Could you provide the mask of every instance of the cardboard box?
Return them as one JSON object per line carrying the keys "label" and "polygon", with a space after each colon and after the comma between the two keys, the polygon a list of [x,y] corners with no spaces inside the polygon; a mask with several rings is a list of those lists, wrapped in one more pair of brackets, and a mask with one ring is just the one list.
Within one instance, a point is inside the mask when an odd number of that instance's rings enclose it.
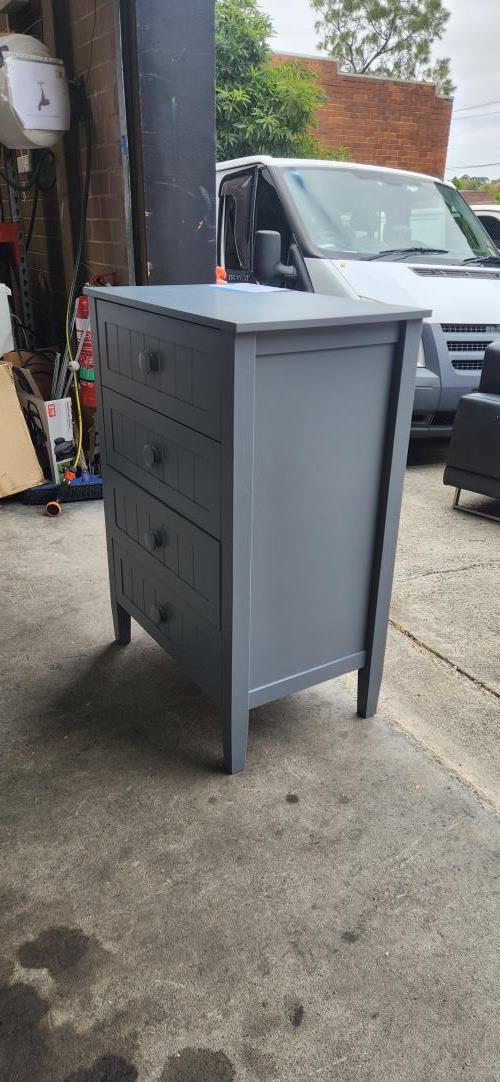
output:
{"label": "cardboard box", "polygon": [[43,483],[44,478],[30,436],[17,395],[11,367],[0,364],[0,499]]}
{"label": "cardboard box", "polygon": [[[45,359],[43,350],[34,352],[24,350],[14,351],[4,354],[3,361],[15,367],[24,366],[23,371],[29,370],[34,377],[35,383],[43,399],[47,400],[51,398],[52,378],[52,366],[49,361]],[[47,356],[53,355],[54,351],[51,349],[47,349]]]}
{"label": "cardboard box", "polygon": [[76,452],[74,441],[71,398],[44,401],[36,382],[28,369],[14,369],[19,398],[35,447],[41,465],[47,478],[57,483],[63,479],[64,470],[72,465]]}

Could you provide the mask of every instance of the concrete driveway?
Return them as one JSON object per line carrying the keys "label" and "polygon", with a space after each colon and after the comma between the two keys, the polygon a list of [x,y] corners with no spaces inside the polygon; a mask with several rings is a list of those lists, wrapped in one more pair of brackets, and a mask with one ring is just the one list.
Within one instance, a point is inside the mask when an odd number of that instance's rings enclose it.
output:
{"label": "concrete driveway", "polygon": [[442,480],[447,443],[438,442],[412,445],[407,472],[392,608],[392,618],[381,710],[391,716],[467,784],[500,808],[500,504],[463,494],[462,503],[499,514],[499,523],[452,511],[453,489],[443,487]]}
{"label": "concrete driveway", "polygon": [[499,1082],[500,847],[497,816],[499,703],[496,658],[500,526],[450,512],[450,492],[442,488],[439,449],[416,449],[408,471],[389,654],[380,716],[370,723],[355,717],[352,681],[336,681],[252,712],[248,773],[231,779],[221,772],[218,714],[138,628],[126,650],[112,645],[101,506],[72,506],[56,521],[16,504],[0,505],[2,603],[0,819],[0,1082],[309,1082]]}

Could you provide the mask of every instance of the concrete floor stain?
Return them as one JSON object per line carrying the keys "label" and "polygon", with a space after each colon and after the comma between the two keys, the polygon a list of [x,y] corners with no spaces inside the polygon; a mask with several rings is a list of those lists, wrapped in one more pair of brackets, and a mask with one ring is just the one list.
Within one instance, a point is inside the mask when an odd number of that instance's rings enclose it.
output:
{"label": "concrete floor stain", "polygon": [[350,945],[356,943],[360,938],[361,933],[353,930],[347,930],[342,933],[341,937],[342,941]]}
{"label": "concrete floor stain", "polygon": [[[71,1025],[61,1027],[56,1033],[50,1025],[50,1004],[30,985],[18,982],[14,984],[0,984],[0,1082],[52,1082],[64,1076],[64,1082],[136,1082],[139,1076],[134,1064],[115,1054],[103,1054],[88,1067],[72,1069],[81,1059],[90,1058],[89,1049],[105,1036],[96,1028],[84,1036],[77,1033]],[[113,1019],[109,1028],[113,1030]],[[219,1076],[226,1082],[226,1076]]]}
{"label": "concrete floor stain", "polygon": [[302,1024],[304,1018],[305,1010],[303,1004],[297,1003],[292,1008],[290,1015],[290,1019],[291,1023],[294,1028],[299,1028]]}
{"label": "concrete floor stain", "polygon": [[41,932],[35,940],[27,941],[18,949],[17,956],[20,963],[25,969],[46,969],[52,977],[56,978],[77,965],[87,952],[91,941],[89,936],[85,935],[79,928],[55,927]]}
{"label": "concrete floor stain", "polygon": [[119,1056],[111,1055],[105,1055],[96,1060],[90,1068],[82,1068],[66,1076],[64,1082],[135,1082],[138,1078],[138,1070],[134,1065]]}
{"label": "concrete floor stain", "polygon": [[39,1028],[40,1024],[49,1011],[49,1003],[40,997],[36,990],[29,985],[19,982],[12,985],[5,984],[0,986],[0,1082],[44,1082],[46,1078],[47,1056],[47,1046],[43,1035]]}
{"label": "concrete floor stain", "polygon": [[236,1078],[235,1068],[223,1051],[215,1051],[204,1048],[185,1048],[180,1052],[169,1057],[160,1078],[160,1082],[233,1082]]}

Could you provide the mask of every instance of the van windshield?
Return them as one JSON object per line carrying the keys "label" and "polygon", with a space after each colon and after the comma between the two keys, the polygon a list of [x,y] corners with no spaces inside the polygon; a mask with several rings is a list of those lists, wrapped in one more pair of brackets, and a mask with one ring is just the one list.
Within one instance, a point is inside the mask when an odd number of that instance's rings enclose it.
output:
{"label": "van windshield", "polygon": [[472,211],[456,190],[437,181],[378,170],[307,166],[286,166],[280,171],[311,245],[321,256],[366,259],[388,258],[391,252],[396,259],[429,262],[462,262],[469,258],[498,256],[498,251]]}

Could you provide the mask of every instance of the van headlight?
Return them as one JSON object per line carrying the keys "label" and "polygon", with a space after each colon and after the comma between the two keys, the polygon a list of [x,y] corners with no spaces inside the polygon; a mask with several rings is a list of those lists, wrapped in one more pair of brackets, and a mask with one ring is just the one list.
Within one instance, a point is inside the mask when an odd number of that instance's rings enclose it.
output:
{"label": "van headlight", "polygon": [[417,368],[425,368],[426,366],[425,352],[422,340],[420,343],[417,360]]}

